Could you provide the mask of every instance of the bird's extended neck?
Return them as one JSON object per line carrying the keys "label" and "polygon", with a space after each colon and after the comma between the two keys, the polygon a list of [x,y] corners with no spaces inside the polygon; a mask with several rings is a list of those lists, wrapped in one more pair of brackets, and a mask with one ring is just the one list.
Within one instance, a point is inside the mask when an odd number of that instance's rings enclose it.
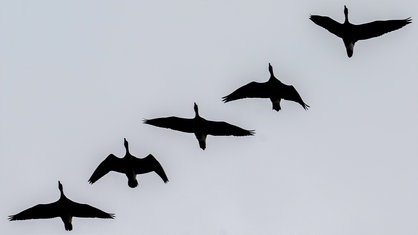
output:
{"label": "bird's extended neck", "polygon": [[345,23],[348,23],[348,9],[344,4],[344,11],[345,19]]}
{"label": "bird's extended neck", "polygon": [[194,103],[194,109],[196,118],[197,117],[199,116],[198,107],[196,103]]}
{"label": "bird's extended neck", "polygon": [[269,62],[269,67],[270,79],[271,79],[275,78],[273,70],[273,68]]}
{"label": "bird's extended neck", "polygon": [[64,192],[63,191],[63,187],[61,183],[60,182],[59,180],[58,183],[58,184],[60,192],[60,196],[61,198],[65,198]]}
{"label": "bird's extended neck", "polygon": [[125,137],[124,139],[124,144],[126,152],[126,155],[130,155],[129,151],[129,147],[128,142]]}

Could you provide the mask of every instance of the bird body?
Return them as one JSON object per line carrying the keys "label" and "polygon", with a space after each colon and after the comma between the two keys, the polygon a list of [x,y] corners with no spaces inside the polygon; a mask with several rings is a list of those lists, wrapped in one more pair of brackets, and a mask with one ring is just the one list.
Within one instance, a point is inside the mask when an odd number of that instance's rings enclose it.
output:
{"label": "bird body", "polygon": [[213,121],[207,120],[200,116],[198,111],[198,107],[196,103],[194,103],[195,118],[191,118],[167,117],[151,119],[145,119],[143,123],[159,127],[166,128],[188,133],[194,133],[195,136],[199,143],[200,148],[204,150],[206,147],[206,139],[207,135],[224,136],[245,136],[254,134],[254,130],[246,130],[241,128],[222,121]]}
{"label": "bird body", "polygon": [[270,76],[269,80],[263,83],[255,82],[251,82],[239,88],[230,94],[222,98],[223,102],[228,102],[240,99],[249,98],[269,98],[272,104],[272,109],[280,112],[281,108],[280,103],[282,99],[293,101],[299,103],[305,110],[310,107],[302,100],[299,94],[293,86],[284,84],[274,76],[273,69],[269,62],[269,68]]}
{"label": "bird body", "polygon": [[107,213],[89,205],[85,204],[81,204],[73,201],[68,198],[64,195],[63,188],[62,184],[58,181],[60,193],[60,198],[55,202],[47,204],[39,204],[35,206],[25,210],[15,215],[9,216],[10,221],[18,220],[37,219],[47,219],[56,217],[60,217],[64,224],[64,226],[67,231],[71,231],[73,227],[72,224],[72,218],[75,217],[105,218],[114,218],[114,214]]}
{"label": "bird body", "polygon": [[126,150],[126,154],[123,158],[119,158],[112,154],[109,155],[96,169],[93,173],[88,182],[92,184],[111,171],[113,171],[124,174],[128,177],[128,183],[129,187],[134,188],[139,184],[136,178],[136,174],[141,174],[148,173],[153,171],[157,173],[162,179],[166,183],[169,181],[160,163],[156,160],[154,156],[150,154],[146,157],[141,159],[134,156],[130,154],[129,149],[128,143],[126,139],[124,139],[124,145]]}
{"label": "bird body", "polygon": [[311,15],[310,18],[314,23],[326,29],[330,32],[339,37],[342,38],[345,46],[348,57],[352,57],[355,43],[359,40],[364,40],[380,36],[384,34],[401,28],[410,23],[411,23],[411,18],[396,20],[374,21],[373,22],[357,25],[350,23],[348,19],[348,10],[346,6],[344,6],[345,21],[341,24],[326,16],[315,15]]}

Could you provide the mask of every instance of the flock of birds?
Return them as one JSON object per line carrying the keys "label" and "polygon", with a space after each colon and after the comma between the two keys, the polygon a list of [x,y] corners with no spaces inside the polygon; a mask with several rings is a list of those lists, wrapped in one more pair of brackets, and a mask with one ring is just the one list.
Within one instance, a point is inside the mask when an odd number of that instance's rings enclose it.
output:
{"label": "flock of birds", "polygon": [[[326,29],[333,34],[343,39],[346,49],[348,57],[352,57],[354,45],[358,40],[370,39],[401,28],[411,22],[411,18],[396,20],[376,21],[364,24],[357,25],[351,24],[348,20],[348,8],[344,6],[345,21],[341,24],[326,16],[315,15],[311,15],[310,18],[314,23]],[[223,121],[215,121],[207,120],[200,116],[198,110],[198,106],[195,102],[194,106],[195,118],[166,117],[151,119],[145,119],[143,123],[159,127],[166,128],[188,133],[194,133],[199,143],[200,148],[204,150],[206,147],[206,139],[207,135],[221,136],[247,136],[255,134],[253,130],[247,130]],[[114,218],[114,214],[105,212],[89,205],[75,202],[66,197],[64,193],[62,184],[58,180],[58,187],[60,191],[60,198],[55,202],[47,204],[39,204],[14,215],[9,216],[9,220],[45,219],[57,217],[61,218],[64,224],[65,229],[69,231],[72,230],[72,217],[106,218]],[[134,188],[138,186],[138,182],[136,179],[137,174],[141,174],[154,172],[160,176],[165,184],[169,181],[164,169],[154,156],[150,154],[144,158],[140,159],[130,154],[128,142],[125,138],[124,143],[126,153],[123,158],[119,158],[112,154],[100,163],[91,176],[88,181],[91,185],[111,171],[125,174],[128,179],[128,186]],[[273,110],[280,111],[281,109],[280,103],[282,99],[296,102],[306,110],[310,107],[304,102],[299,94],[293,86],[284,84],[275,77],[273,71],[273,67],[269,64],[270,79],[263,83],[251,82],[239,88],[221,99],[225,102],[228,102],[240,99],[249,98],[267,98],[271,100]]]}

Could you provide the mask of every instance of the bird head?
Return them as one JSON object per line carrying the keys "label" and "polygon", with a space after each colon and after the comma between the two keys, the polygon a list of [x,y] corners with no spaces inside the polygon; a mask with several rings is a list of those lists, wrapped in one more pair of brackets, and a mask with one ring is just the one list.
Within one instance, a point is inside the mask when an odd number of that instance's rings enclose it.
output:
{"label": "bird head", "polygon": [[344,12],[346,19],[348,16],[348,7],[347,9],[346,5],[344,5]]}
{"label": "bird head", "polygon": [[273,70],[273,68],[269,62],[269,71],[271,76],[274,77]]}
{"label": "bird head", "polygon": [[194,105],[194,109],[196,116],[200,115],[198,113],[198,106],[195,102]]}

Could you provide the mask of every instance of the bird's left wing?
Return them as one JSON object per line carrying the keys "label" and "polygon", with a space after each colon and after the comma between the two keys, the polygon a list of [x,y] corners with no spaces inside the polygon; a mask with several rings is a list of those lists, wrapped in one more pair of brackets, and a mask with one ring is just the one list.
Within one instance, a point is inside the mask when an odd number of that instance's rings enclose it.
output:
{"label": "bird's left wing", "polygon": [[151,119],[145,119],[143,123],[159,127],[172,129],[175,130],[185,132],[192,133],[194,132],[193,123],[193,119],[182,118],[171,116],[173,117],[167,117]]}
{"label": "bird's left wing", "polygon": [[27,209],[15,215],[8,216],[10,221],[16,220],[37,219],[46,219],[53,218],[59,216],[58,212],[60,208],[57,208],[57,203],[52,203],[48,204],[39,204],[30,208]]}
{"label": "bird's left wing", "polygon": [[330,32],[339,37],[342,37],[342,24],[341,24],[330,18],[326,16],[312,15],[311,14],[310,18],[314,23],[326,29]]}
{"label": "bird's left wing", "polygon": [[112,171],[123,172],[123,168],[120,163],[120,159],[111,153],[105,160],[103,160],[95,170],[91,176],[88,181],[91,184],[95,183],[98,180],[109,172]]}

